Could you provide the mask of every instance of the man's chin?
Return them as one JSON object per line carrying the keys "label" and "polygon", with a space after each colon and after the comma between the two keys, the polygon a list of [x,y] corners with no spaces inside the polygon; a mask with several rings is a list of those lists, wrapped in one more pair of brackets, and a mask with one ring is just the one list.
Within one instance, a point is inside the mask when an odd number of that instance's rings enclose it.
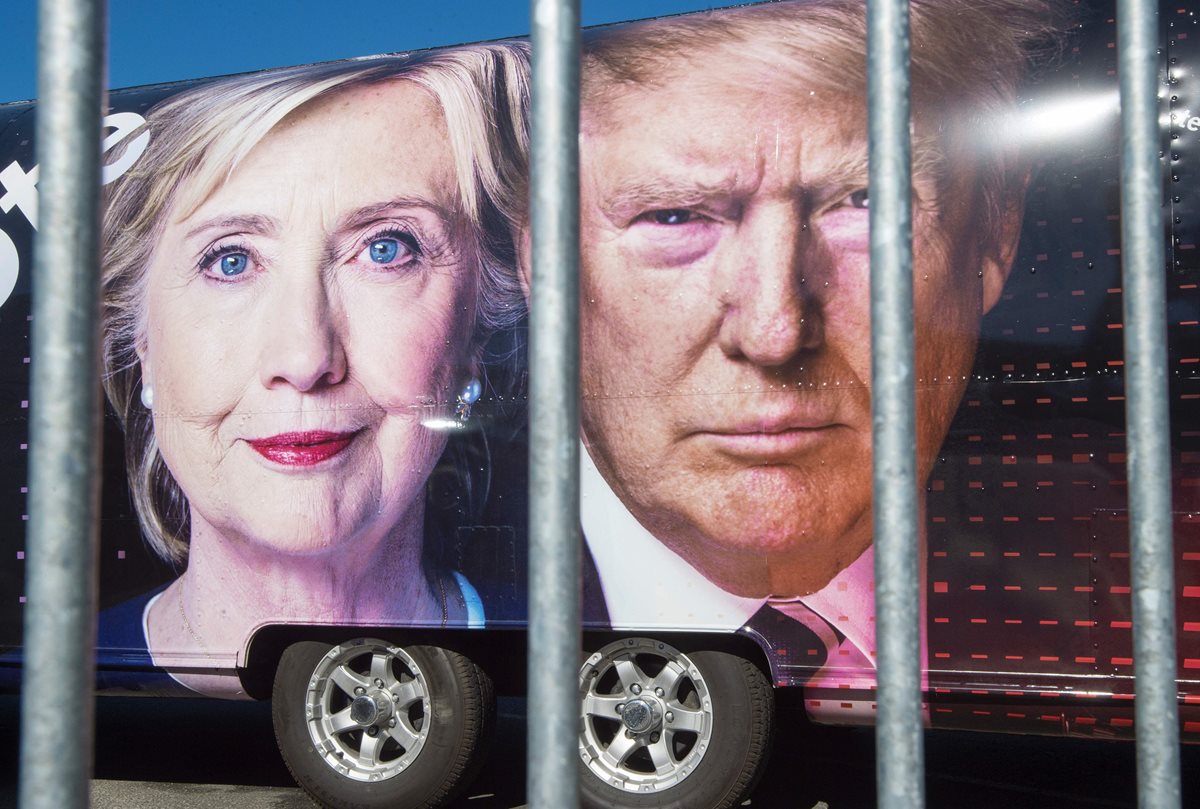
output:
{"label": "man's chin", "polygon": [[762,543],[748,544],[736,541],[720,543],[711,540],[700,554],[696,553],[698,545],[693,545],[685,552],[674,550],[713,583],[732,594],[749,598],[805,596],[819,591],[828,585],[832,579],[858,559],[869,544],[869,538],[853,542],[845,540],[827,548],[815,544],[806,535],[793,542]]}

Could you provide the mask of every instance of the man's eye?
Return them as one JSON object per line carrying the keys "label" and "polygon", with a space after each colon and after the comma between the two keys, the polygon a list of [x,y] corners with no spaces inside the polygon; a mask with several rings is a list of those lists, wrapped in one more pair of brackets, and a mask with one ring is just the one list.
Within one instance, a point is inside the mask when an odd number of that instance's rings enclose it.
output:
{"label": "man's eye", "polygon": [[694,219],[695,215],[692,211],[685,209],[665,209],[653,211],[650,215],[654,222],[661,225],[681,225],[689,223]]}
{"label": "man's eye", "polygon": [[847,198],[847,200],[850,206],[857,209],[869,209],[869,198],[867,189],[861,189],[851,193]]}

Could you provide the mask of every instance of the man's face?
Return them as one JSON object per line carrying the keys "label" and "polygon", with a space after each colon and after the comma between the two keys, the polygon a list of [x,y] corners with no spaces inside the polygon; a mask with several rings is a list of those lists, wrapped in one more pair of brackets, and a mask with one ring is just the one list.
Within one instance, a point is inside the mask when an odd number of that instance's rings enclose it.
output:
{"label": "man's face", "polygon": [[[746,61],[710,53],[679,62],[644,85],[616,88],[611,96],[585,104],[582,122],[582,292],[583,432],[593,460],[624,503],[653,534],[724,589],[744,595],[800,595],[818,590],[871,544],[871,429],[866,114],[862,97],[829,92]],[[933,174],[938,161],[919,149],[914,172],[914,313],[917,326],[917,430],[920,480],[925,480],[960,399],[972,364],[981,313],[997,298],[1007,272],[1006,253],[978,220],[974,175],[964,166]]]}

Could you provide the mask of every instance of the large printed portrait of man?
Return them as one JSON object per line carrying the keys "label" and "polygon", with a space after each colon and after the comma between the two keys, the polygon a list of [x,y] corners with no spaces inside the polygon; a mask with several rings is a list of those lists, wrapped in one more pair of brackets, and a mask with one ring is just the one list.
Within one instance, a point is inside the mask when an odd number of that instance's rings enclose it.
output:
{"label": "large printed portrait of man", "polygon": [[[581,110],[581,414],[585,624],[622,630],[743,630],[766,642],[779,683],[858,689],[858,705],[869,712],[875,665],[865,4],[856,0],[793,0],[594,30],[585,34]],[[1117,98],[1113,11],[1043,0],[987,0],[959,3],[911,2],[913,295],[924,687],[961,684],[961,672],[1015,671],[1056,688],[1076,677],[1113,674],[1113,693],[1131,690],[1122,380]],[[1191,509],[1195,435],[1194,382],[1173,372],[1173,482],[1179,514]],[[1192,361],[1183,329],[1195,321],[1195,284],[1184,278],[1170,287],[1172,368]],[[1188,216],[1173,217],[1172,272],[1195,273]],[[1175,528],[1181,564],[1194,535],[1180,516]],[[1195,137],[1172,140],[1177,174]],[[1186,193],[1170,201],[1179,215],[1191,211]],[[1167,48],[1184,53],[1182,33]]]}
{"label": "large printed portrait of man", "polygon": [[[586,539],[585,620],[613,626],[730,629],[744,626],[769,603],[825,634],[848,640],[861,669],[874,657],[865,5],[857,0],[799,0],[603,29],[585,37],[581,126],[581,225],[582,523]],[[1034,55],[1053,46],[1057,18],[1050,3],[1000,0],[965,4],[912,3],[914,312],[916,340],[918,478],[925,482],[968,384],[982,318],[999,300],[1017,251],[1030,168],[1017,142],[989,137],[1013,116],[1019,86]]]}

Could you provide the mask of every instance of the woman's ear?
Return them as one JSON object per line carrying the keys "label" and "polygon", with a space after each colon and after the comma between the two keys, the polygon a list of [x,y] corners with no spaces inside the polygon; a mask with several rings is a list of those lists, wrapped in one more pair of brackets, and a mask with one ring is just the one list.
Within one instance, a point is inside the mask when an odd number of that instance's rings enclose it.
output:
{"label": "woman's ear", "polygon": [[133,347],[139,362],[144,365],[147,361],[148,349],[148,339],[144,323],[138,328],[133,340]]}
{"label": "woman's ear", "polygon": [[149,359],[148,342],[144,334],[139,334],[134,341],[134,349],[138,360],[140,376],[140,385],[143,390],[149,389],[153,390],[153,376]]}
{"label": "woman's ear", "polygon": [[153,411],[155,393],[152,375],[150,371],[149,366],[144,360],[140,364],[141,376],[139,386],[139,396],[142,406],[149,411]]}
{"label": "woman's ear", "polygon": [[517,265],[519,282],[527,304],[529,303],[531,294],[531,231],[527,222],[517,229],[514,239],[517,256]]}

